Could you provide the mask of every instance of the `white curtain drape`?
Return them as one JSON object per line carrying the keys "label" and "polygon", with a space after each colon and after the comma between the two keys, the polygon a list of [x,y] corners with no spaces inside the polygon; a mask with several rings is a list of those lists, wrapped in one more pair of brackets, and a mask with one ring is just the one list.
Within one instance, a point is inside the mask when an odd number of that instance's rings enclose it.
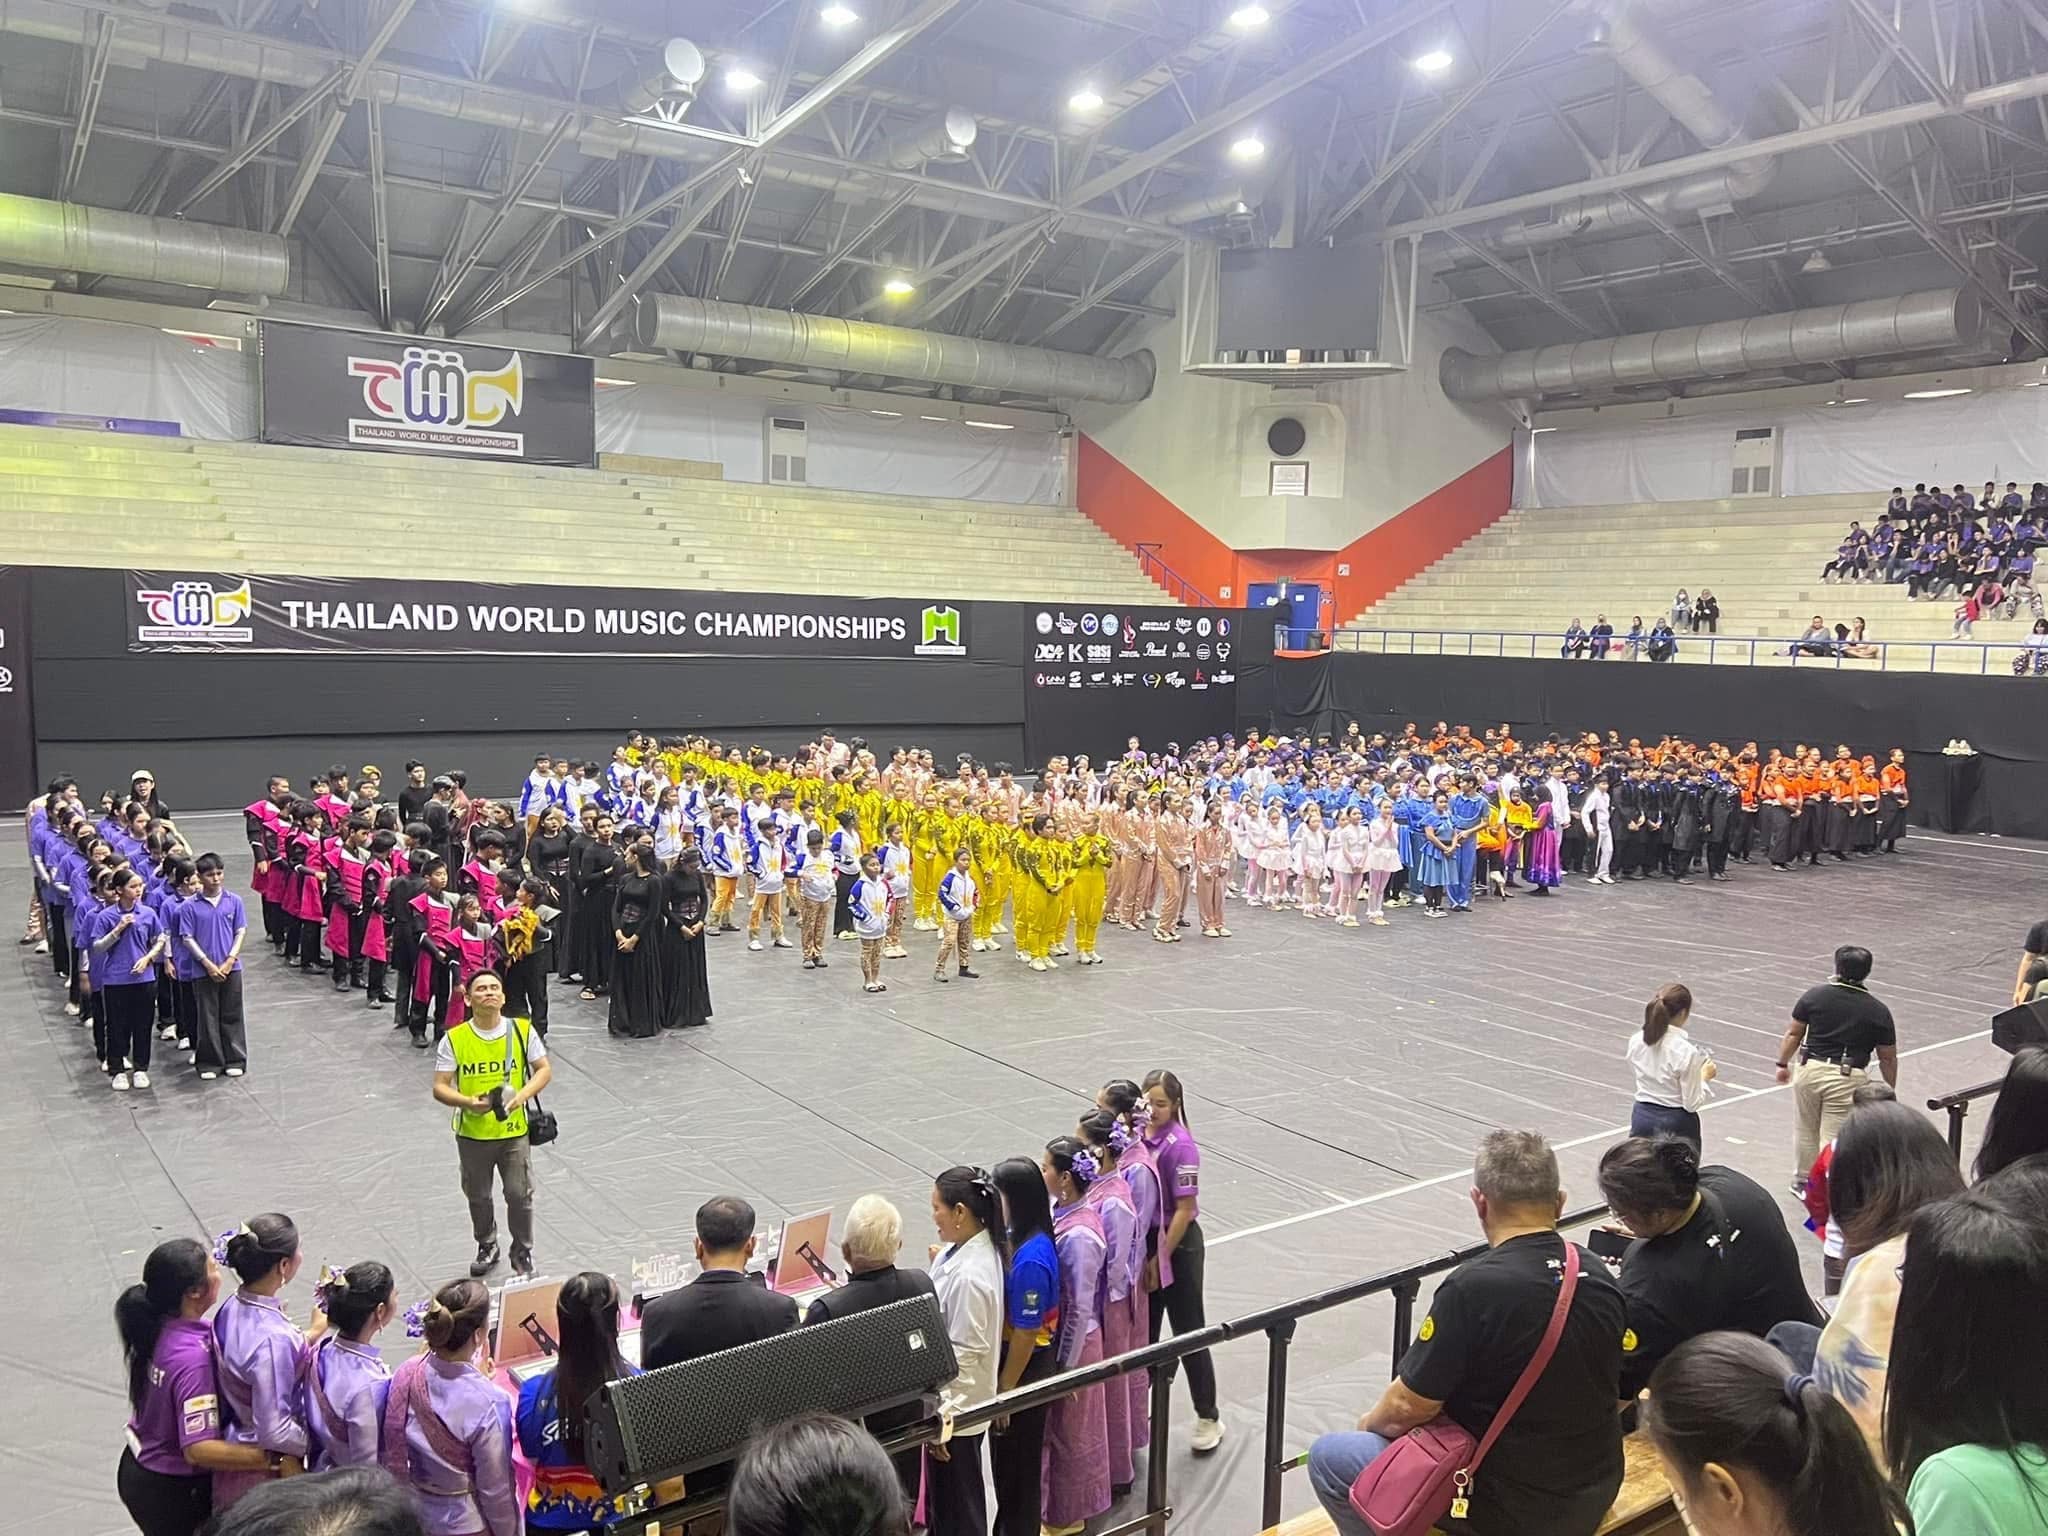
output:
{"label": "white curtain drape", "polygon": [[254,438],[257,419],[255,358],[251,353],[197,344],[154,328],[57,317],[0,316],[0,408],[176,422],[187,437],[230,440]]}
{"label": "white curtain drape", "polygon": [[1730,418],[1679,419],[1661,422],[1643,422],[1610,428],[1539,431],[1533,435],[1533,449],[1521,454],[1521,507],[1550,507],[1706,499],[1728,495],[1732,468],[1734,423]]}

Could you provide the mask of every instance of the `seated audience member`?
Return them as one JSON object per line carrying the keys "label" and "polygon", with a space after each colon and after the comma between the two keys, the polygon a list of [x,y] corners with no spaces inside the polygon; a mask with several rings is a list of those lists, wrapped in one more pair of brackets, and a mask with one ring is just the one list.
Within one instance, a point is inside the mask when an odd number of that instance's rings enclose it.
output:
{"label": "seated audience member", "polygon": [[2036,619],[2043,616],[2041,597],[2033,579],[2035,558],[2031,551],[2024,550],[2014,553],[2006,577],[2006,603],[2003,617],[2016,617],[2023,610]]}
{"label": "seated audience member", "polygon": [[[839,1244],[848,1271],[845,1285],[814,1299],[804,1317],[804,1326],[819,1324],[914,1297],[935,1294],[933,1278],[923,1269],[900,1269],[896,1262],[902,1246],[902,1218],[897,1208],[881,1195],[861,1196],[848,1211]],[[921,1404],[914,1402],[866,1417],[865,1426],[875,1436],[884,1437],[917,1422],[924,1416]],[[915,1502],[920,1484],[922,1449],[915,1448],[892,1456],[907,1501]]]}
{"label": "seated audience member", "polygon": [[1837,626],[1838,643],[1841,654],[1847,657],[1858,659],[1877,659],[1880,654],[1879,647],[1866,639],[1866,620],[1859,615],[1850,627]]}
{"label": "seated audience member", "polygon": [[1953,612],[1952,639],[1960,640],[1973,638],[1974,624],[1982,615],[1982,606],[1978,588],[1968,585],[1962,591],[1961,596]]}
{"label": "seated audience member", "polygon": [[1770,1341],[1851,1414],[1881,1466],[1883,1461],[1882,1419],[1886,1374],[1899,1292],[1898,1272],[1911,1219],[1921,1208],[1961,1192],[1962,1178],[1944,1137],[1920,1111],[1894,1101],[1866,1104],[1851,1112],[1834,1144],[1828,1175],[1831,1224],[1841,1231],[1848,1268],[1838,1304],[1822,1329],[1787,1322],[1772,1330]]}
{"label": "seated audience member", "polygon": [[1682,1138],[1635,1138],[1618,1143],[1603,1156],[1598,1172],[1603,1197],[1635,1237],[1622,1261],[1620,1283],[1627,1302],[1629,1336],[1624,1342],[1623,1389],[1629,1395],[1639,1390],[1659,1361],[1684,1339],[1714,1330],[1733,1329],[1762,1337],[1778,1324],[1794,1320],[1818,1327],[1824,1319],[1805,1288],[1796,1249],[1774,1197],[1746,1175],[1720,1165],[1700,1166],[1698,1152]]}
{"label": "seated audience member", "polygon": [[1677,642],[1671,625],[1660,616],[1651,630],[1646,647],[1647,658],[1652,662],[1667,662],[1676,654]]}
{"label": "seated audience member", "polygon": [[1869,536],[1862,528],[1860,522],[1852,520],[1849,530],[1838,547],[1836,556],[1823,567],[1820,578],[1825,582],[1832,576],[1838,575],[1843,579],[1859,578],[1867,568],[1869,557]]}
{"label": "seated audience member", "polygon": [[1690,621],[1691,631],[1696,634],[1704,630],[1710,634],[1717,634],[1720,605],[1710,590],[1703,588],[1695,602]]}
{"label": "seated audience member", "polygon": [[1670,622],[1673,629],[1688,622],[1691,610],[1691,601],[1686,589],[1680,588],[1675,595],[1670,608]]}
{"label": "seated audience member", "polygon": [[1975,512],[1976,502],[1974,497],[1963,484],[1959,483],[1953,487],[1951,506],[1954,510],[1966,516]]}
{"label": "seated audience member", "polygon": [[[1555,1309],[1566,1241],[1555,1228],[1564,1203],[1555,1154],[1535,1133],[1496,1130],[1480,1144],[1471,1197],[1490,1249],[1444,1278],[1394,1380],[1353,1431],[1320,1436],[1307,1458],[1311,1483],[1341,1536],[1366,1536],[1368,1528],[1348,1502],[1355,1479],[1399,1437],[1444,1413],[1475,1436],[1482,1436],[1534,1353]],[[1580,1249],[1578,1287],[1556,1353],[1476,1474],[1468,1516],[1456,1528],[1473,1536],[1592,1536],[1621,1484],[1622,1460],[1616,1404],[1625,1318],[1621,1293],[1603,1263]]]}
{"label": "seated audience member", "polygon": [[1590,642],[1580,619],[1573,617],[1565,633],[1560,654],[1564,659],[1584,659]]}
{"label": "seated audience member", "polygon": [[1787,652],[1793,655],[1806,654],[1824,656],[1832,654],[1834,646],[1833,637],[1823,617],[1817,613],[1812,618],[1807,629]]}
{"label": "seated audience member", "polygon": [[2017,675],[2031,674],[2038,676],[2048,675],[2048,618],[2037,618],[2031,632],[2023,642],[2023,650],[2014,660],[2012,670]]}
{"label": "seated audience member", "polygon": [[1601,660],[1606,658],[1612,646],[1614,634],[1614,629],[1604,613],[1596,616],[1596,622],[1588,633],[1588,639],[1591,659]]}
{"label": "seated audience member", "polygon": [[1873,531],[1870,548],[1871,568],[1877,580],[1888,583],[1897,579],[1897,569],[1902,556],[1904,541],[1901,530],[1892,523],[1888,515],[1881,515]]}
{"label": "seated audience member", "polygon": [[2041,1219],[2039,1181],[2030,1165],[2011,1169],[1983,1185],[1919,1210],[1908,1231],[1888,1374],[1884,1421],[1886,1454],[1893,1480],[1905,1489],[1918,1536],[2042,1536],[2048,1529],[2048,1332],[2040,1326],[2040,1300],[2048,1291],[2048,1224]]}
{"label": "seated audience member", "polygon": [[2048,1048],[2034,1046],[2015,1053],[1986,1122],[1984,1134],[1973,1168],[1973,1176],[1979,1183],[2023,1159],[2048,1152]]}
{"label": "seated audience member", "polygon": [[1901,486],[1894,486],[1884,515],[1896,523],[1909,514],[1910,504]]}
{"label": "seated audience member", "polygon": [[1906,582],[1908,586],[1908,600],[1917,601],[1923,596],[1933,597],[1936,580],[1936,573],[1942,551],[1942,542],[1933,532],[1926,532],[1918,538],[1906,567]]}
{"label": "seated audience member", "polygon": [[2030,512],[2040,513],[2048,512],[2048,482],[2037,481],[2032,484],[2027,501],[2027,507]]}
{"label": "seated audience member", "polygon": [[911,1509],[897,1482],[889,1459],[872,1435],[842,1418],[812,1413],[758,1432],[743,1452],[735,1469],[725,1511],[725,1527],[731,1536],[909,1536]]}
{"label": "seated audience member", "polygon": [[1645,641],[1644,621],[1638,614],[1633,620],[1624,642],[1627,660],[1639,660]]}
{"label": "seated audience member", "polygon": [[650,1371],[778,1335],[798,1326],[797,1305],[790,1297],[747,1282],[746,1269],[755,1249],[755,1211],[747,1201],[735,1196],[717,1196],[704,1203],[696,1213],[694,1247],[702,1272],[692,1283],[647,1302],[642,1314],[641,1365]]}
{"label": "seated audience member", "polygon": [[1863,1449],[1851,1419],[1810,1378],[1786,1373],[1784,1359],[1767,1345],[1741,1332],[1715,1332],[1681,1344],[1653,1373],[1642,1403],[1642,1424],[1684,1513],[1686,1528],[1703,1536],[1895,1536],[1903,1529],[1904,1503]]}
{"label": "seated audience member", "polygon": [[427,1536],[426,1528],[409,1494],[380,1466],[361,1466],[336,1469],[259,1484],[206,1528],[207,1536]]}

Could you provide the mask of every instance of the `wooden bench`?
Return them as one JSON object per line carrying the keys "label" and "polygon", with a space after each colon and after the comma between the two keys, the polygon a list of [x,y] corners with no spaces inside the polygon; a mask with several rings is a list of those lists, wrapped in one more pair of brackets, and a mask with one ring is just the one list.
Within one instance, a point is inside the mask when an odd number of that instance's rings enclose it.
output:
{"label": "wooden bench", "polygon": [[[1638,1433],[1624,1437],[1625,1468],[1622,1484],[1595,1536],[1655,1536],[1659,1533],[1679,1533],[1683,1528],[1657,1457],[1646,1438]],[[1320,1505],[1311,1512],[1286,1520],[1260,1536],[1334,1536],[1334,1524]]]}

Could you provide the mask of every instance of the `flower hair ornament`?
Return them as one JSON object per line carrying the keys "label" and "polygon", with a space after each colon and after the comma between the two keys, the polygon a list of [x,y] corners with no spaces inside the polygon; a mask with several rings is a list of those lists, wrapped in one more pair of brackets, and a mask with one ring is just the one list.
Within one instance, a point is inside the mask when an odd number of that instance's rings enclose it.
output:
{"label": "flower hair ornament", "polygon": [[1100,1164],[1091,1151],[1084,1149],[1072,1156],[1070,1165],[1073,1173],[1079,1176],[1083,1182],[1093,1182],[1100,1174]]}
{"label": "flower hair ornament", "polygon": [[431,1298],[423,1298],[407,1308],[403,1315],[406,1337],[411,1338],[424,1338],[427,1315],[433,1304]]}
{"label": "flower hair ornament", "polygon": [[255,1236],[245,1222],[234,1229],[218,1234],[213,1245],[212,1256],[217,1263],[224,1264],[228,1263],[228,1248],[234,1238],[242,1235]]}
{"label": "flower hair ornament", "polygon": [[314,1289],[321,1298],[323,1309],[327,1307],[333,1297],[347,1294],[349,1287],[346,1273],[341,1267],[330,1264],[322,1267]]}
{"label": "flower hair ornament", "polygon": [[1140,1139],[1130,1128],[1122,1117],[1118,1117],[1113,1120],[1107,1139],[1111,1151],[1119,1156]]}

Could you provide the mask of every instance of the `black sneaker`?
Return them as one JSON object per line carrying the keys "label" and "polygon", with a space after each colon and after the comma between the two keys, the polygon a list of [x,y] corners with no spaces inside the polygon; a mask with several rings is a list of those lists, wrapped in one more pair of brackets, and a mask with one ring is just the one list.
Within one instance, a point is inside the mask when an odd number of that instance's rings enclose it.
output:
{"label": "black sneaker", "polygon": [[967,979],[979,979],[979,973],[971,969],[963,968],[958,971],[958,975]]}
{"label": "black sneaker", "polygon": [[531,1248],[514,1242],[509,1250],[509,1262],[511,1274],[515,1277],[522,1278],[532,1277],[535,1269]]}
{"label": "black sneaker", "polygon": [[491,1272],[499,1264],[500,1252],[498,1244],[493,1240],[487,1240],[479,1245],[476,1256],[469,1268],[469,1272],[472,1277],[481,1278]]}

